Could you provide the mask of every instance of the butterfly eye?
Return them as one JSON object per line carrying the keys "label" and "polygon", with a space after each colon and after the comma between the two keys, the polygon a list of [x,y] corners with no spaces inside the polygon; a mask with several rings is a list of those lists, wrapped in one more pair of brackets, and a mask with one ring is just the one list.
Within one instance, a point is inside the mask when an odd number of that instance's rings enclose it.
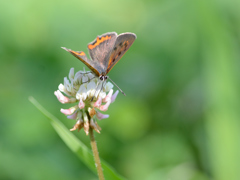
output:
{"label": "butterfly eye", "polygon": [[104,80],[104,76],[102,75],[98,78],[102,81]]}

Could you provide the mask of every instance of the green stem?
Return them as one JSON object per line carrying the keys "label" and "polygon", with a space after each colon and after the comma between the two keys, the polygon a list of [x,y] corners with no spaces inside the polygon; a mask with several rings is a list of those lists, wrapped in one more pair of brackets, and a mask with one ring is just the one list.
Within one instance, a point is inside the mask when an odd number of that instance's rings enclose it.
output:
{"label": "green stem", "polygon": [[93,130],[90,126],[89,132],[90,131],[89,135],[90,134],[91,145],[93,153],[95,164],[96,166],[99,179],[100,180],[104,180],[104,177],[102,169],[100,160],[98,151],[96,142],[94,136]]}

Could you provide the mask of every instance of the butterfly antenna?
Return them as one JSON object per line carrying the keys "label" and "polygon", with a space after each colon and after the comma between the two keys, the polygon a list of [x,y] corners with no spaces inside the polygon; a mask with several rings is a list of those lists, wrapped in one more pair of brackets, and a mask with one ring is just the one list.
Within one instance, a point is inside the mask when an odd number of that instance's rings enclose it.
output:
{"label": "butterfly antenna", "polygon": [[119,87],[119,85],[118,87],[116,83],[114,83],[108,76],[108,78],[120,91],[125,97],[126,95]]}

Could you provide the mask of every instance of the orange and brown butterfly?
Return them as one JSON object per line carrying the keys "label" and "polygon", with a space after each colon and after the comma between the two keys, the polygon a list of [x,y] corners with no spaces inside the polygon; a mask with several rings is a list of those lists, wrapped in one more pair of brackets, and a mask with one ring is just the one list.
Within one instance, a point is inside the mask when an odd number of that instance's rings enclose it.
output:
{"label": "orange and brown butterfly", "polygon": [[[97,75],[102,82],[108,78],[107,74],[109,73],[109,72],[113,67],[121,58],[130,47],[133,43],[137,36],[133,33],[124,33],[117,35],[117,33],[115,32],[109,32],[97,37],[94,41],[88,44],[88,48],[91,59],[88,59],[86,55],[83,51],[74,51],[70,49],[63,47],[62,48],[72,54],[80,60],[93,72]],[[121,90],[120,91],[124,94]]]}

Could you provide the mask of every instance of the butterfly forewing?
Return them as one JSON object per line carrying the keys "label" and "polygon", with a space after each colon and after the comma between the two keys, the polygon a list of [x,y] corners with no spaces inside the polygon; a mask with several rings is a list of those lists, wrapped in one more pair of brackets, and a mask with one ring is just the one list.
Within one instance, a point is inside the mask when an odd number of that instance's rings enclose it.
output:
{"label": "butterfly forewing", "polygon": [[113,47],[117,38],[117,34],[114,32],[110,32],[112,33],[107,33],[97,37],[94,41],[88,44],[89,53],[91,57],[94,62],[97,62],[97,67],[94,67],[98,69],[100,74],[105,72],[106,71],[106,67],[108,64],[109,57]]}
{"label": "butterfly forewing", "polygon": [[80,60],[92,71],[98,76],[102,75],[106,75],[112,68],[121,58],[130,47],[136,38],[136,35],[133,33],[123,33],[119,35],[118,36],[116,32],[110,32],[112,33],[107,33],[97,37],[94,41],[88,44],[89,53],[92,59],[88,59],[86,55],[83,51],[74,51],[70,49],[63,47],[63,49],[69,52],[79,59]]}
{"label": "butterfly forewing", "polygon": [[74,55],[74,56],[80,60],[91,70],[97,75],[99,76],[100,75],[98,71],[93,67],[95,67],[97,63],[93,61],[88,59],[86,55],[83,51],[74,51],[70,49],[68,49],[64,47],[62,47],[63,49],[69,52]]}
{"label": "butterfly forewing", "polygon": [[112,50],[110,54],[106,71],[107,74],[112,68],[121,58],[130,47],[133,43],[136,38],[136,35],[133,33],[123,33],[118,36],[116,40]]}

